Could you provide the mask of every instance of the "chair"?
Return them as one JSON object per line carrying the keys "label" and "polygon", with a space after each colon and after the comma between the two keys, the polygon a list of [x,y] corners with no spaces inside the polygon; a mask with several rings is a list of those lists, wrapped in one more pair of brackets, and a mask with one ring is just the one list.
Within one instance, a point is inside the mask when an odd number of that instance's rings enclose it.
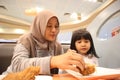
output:
{"label": "chair", "polygon": [[0,43],[0,73],[1,75],[3,71],[4,72],[10,64],[11,63],[11,59],[12,57],[15,44],[16,43]]}

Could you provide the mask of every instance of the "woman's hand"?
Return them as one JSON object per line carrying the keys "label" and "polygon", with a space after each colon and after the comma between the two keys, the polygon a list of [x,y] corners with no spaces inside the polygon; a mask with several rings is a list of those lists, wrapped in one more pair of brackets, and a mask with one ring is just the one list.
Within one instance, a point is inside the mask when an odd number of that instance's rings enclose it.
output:
{"label": "woman's hand", "polygon": [[79,72],[79,70],[80,68],[82,72],[83,71],[85,66],[85,63],[82,56],[79,54],[75,52],[77,51],[71,50],[69,49],[66,53],[61,55],[52,57],[51,60],[51,68],[59,68],[64,70],[67,69],[73,70]]}

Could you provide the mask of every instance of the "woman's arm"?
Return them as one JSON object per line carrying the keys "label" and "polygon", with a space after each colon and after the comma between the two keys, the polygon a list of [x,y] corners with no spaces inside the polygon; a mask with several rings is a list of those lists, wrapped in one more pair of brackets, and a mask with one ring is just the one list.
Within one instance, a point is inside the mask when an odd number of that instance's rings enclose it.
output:
{"label": "woman's arm", "polygon": [[51,58],[51,62],[50,67],[53,68],[58,68],[63,70],[68,69],[73,70],[79,72],[79,69],[73,66],[75,65],[81,69],[83,71],[85,67],[85,64],[83,58],[80,54],[78,54],[74,51],[69,49],[66,53],[62,54],[63,55],[54,56]]}
{"label": "woman's arm", "polygon": [[8,73],[10,71],[14,72],[18,72],[21,71],[30,66],[40,66],[41,72],[39,73],[44,74],[50,74],[50,61],[51,57],[50,56],[48,57],[39,58],[37,57],[33,58],[29,58],[30,53],[29,52],[24,46],[25,45],[19,44],[18,43],[14,49],[14,54],[13,55],[11,64],[9,68]]}

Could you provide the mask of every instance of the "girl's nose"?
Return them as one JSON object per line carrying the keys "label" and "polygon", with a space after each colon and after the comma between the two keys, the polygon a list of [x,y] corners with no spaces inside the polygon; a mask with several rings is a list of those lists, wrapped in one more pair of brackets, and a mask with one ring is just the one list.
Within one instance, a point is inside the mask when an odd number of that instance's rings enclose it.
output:
{"label": "girl's nose", "polygon": [[80,44],[83,46],[85,46],[85,43],[83,42]]}

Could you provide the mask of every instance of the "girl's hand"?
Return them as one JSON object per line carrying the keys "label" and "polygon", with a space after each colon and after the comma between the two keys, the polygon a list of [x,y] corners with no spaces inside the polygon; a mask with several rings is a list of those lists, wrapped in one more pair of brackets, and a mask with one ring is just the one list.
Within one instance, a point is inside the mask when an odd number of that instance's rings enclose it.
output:
{"label": "girl's hand", "polygon": [[73,70],[79,72],[79,70],[80,68],[82,72],[83,71],[85,66],[85,63],[82,56],[79,54],[75,52],[77,51],[71,50],[69,49],[66,53],[61,55],[52,57],[51,60],[51,68],[59,68],[64,70],[67,69]]}

